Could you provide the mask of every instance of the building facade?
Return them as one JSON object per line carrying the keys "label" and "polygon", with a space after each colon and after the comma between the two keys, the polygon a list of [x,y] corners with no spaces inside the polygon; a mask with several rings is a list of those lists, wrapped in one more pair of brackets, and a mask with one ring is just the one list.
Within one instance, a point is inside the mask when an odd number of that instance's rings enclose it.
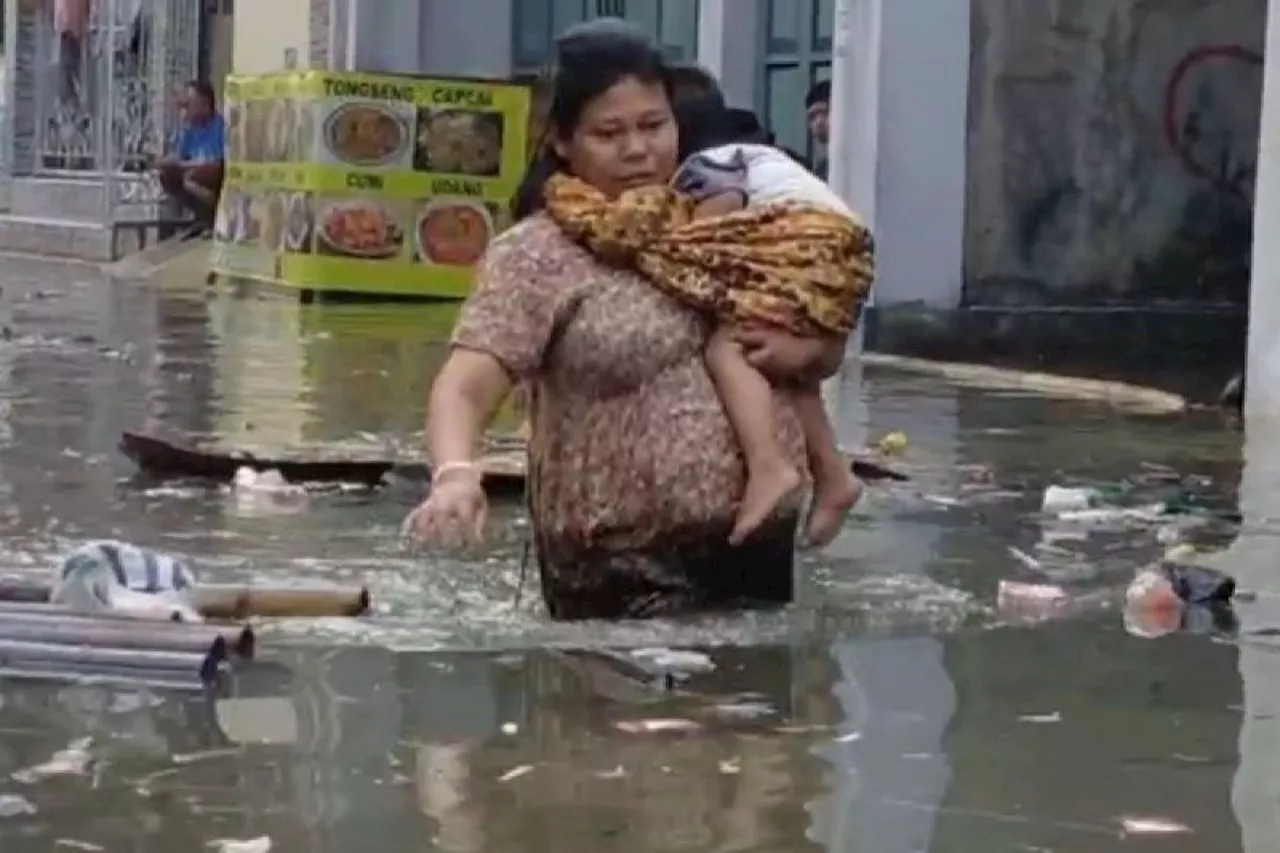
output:
{"label": "building facade", "polygon": [[102,258],[109,250],[110,224],[123,218],[152,216],[158,189],[146,175],[149,158],[162,151],[178,124],[176,92],[200,71],[202,19],[208,6],[182,0],[7,0],[3,5],[4,38],[2,92],[4,129],[0,171],[0,248]]}
{"label": "building facade", "polygon": [[[718,74],[732,104],[754,108],[788,148],[813,153],[804,122],[804,94],[814,81],[841,75],[833,181],[875,225],[881,241],[878,305],[1084,306],[1165,303],[1240,305],[1247,294],[1267,0],[1148,4],[1111,0],[1042,5],[1006,0],[348,0],[286,0],[232,5],[225,0],[5,0],[1,97],[7,130],[0,151],[0,214],[32,228],[41,217],[62,215],[82,225],[125,215],[121,205],[146,196],[140,156],[173,130],[172,89],[196,71],[258,73],[289,67],[328,67],[507,79],[534,74],[548,63],[556,34],[572,23],[601,15],[620,15],[645,27],[675,61],[698,61]],[[54,8],[81,5],[88,23],[71,37],[55,19]],[[0,247],[16,247],[0,218]]]}

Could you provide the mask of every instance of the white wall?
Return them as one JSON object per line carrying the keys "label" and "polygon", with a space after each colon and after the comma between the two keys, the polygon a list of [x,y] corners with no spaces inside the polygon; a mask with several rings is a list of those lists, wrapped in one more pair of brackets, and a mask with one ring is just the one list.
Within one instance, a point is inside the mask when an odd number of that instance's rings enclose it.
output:
{"label": "white wall", "polygon": [[700,0],[696,61],[717,76],[730,106],[755,109],[759,56],[758,50],[760,26],[764,3],[760,0]]}
{"label": "white wall", "polygon": [[1280,57],[1280,2],[1270,0],[1266,31],[1266,54],[1269,58],[1264,69],[1254,220],[1255,233],[1263,236],[1253,242],[1250,290],[1246,396],[1248,408],[1256,420],[1255,434],[1270,428],[1273,439],[1280,430],[1280,247],[1270,237],[1280,229],[1280,62],[1273,57]]}
{"label": "white wall", "polygon": [[295,50],[300,63],[305,63],[310,51],[310,0],[257,0],[257,2],[243,2],[236,4],[233,25],[232,66],[236,74],[261,74],[285,69],[286,50]]}
{"label": "white wall", "polygon": [[[500,79],[509,77],[512,69],[512,0],[360,0],[357,36],[357,65],[360,70],[392,73],[429,74]],[[345,46],[345,33],[334,38],[338,45]]]}
{"label": "white wall", "polygon": [[970,55],[969,0],[840,0],[836,5],[833,59],[833,103],[830,184],[868,221],[877,239],[877,274],[873,301],[880,306],[909,302],[947,309],[958,305],[963,291],[968,77]]}
{"label": "white wall", "polygon": [[423,4],[423,19],[421,32],[422,72],[486,78],[508,78],[512,72],[513,26],[512,3],[520,0],[429,0]]}

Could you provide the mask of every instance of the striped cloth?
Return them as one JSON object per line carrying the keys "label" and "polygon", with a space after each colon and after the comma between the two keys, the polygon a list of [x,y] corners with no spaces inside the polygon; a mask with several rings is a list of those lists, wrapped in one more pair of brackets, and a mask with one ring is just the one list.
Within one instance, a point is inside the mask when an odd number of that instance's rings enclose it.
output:
{"label": "striped cloth", "polygon": [[172,556],[150,549],[119,541],[101,540],[84,544],[65,557],[62,563],[60,577],[65,582],[73,575],[82,573],[92,576],[106,569],[117,584],[131,591],[145,593],[180,592],[195,586],[194,578],[186,565]]}

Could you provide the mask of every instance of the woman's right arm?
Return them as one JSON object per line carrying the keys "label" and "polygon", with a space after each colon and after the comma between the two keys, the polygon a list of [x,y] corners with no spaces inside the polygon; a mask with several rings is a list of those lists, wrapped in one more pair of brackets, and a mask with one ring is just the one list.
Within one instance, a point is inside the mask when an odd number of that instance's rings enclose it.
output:
{"label": "woman's right arm", "polygon": [[451,465],[468,465],[479,457],[481,437],[512,385],[506,370],[494,356],[486,352],[455,347],[435,379],[428,399],[426,434],[428,457],[439,470]]}

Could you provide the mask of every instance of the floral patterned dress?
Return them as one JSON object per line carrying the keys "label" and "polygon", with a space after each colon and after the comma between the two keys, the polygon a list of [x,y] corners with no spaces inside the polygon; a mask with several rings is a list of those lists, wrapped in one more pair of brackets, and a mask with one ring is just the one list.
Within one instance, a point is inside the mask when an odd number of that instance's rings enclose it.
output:
{"label": "floral patterned dress", "polygon": [[[631,618],[792,600],[793,547],[798,508],[792,503],[740,548],[726,542],[746,480],[738,446],[702,360],[710,324],[633,272],[604,267],[541,213],[508,230],[492,244],[477,273],[476,288],[464,306],[453,336],[454,346],[491,353],[516,380],[530,386],[534,439],[530,446],[531,510],[544,597],[553,618]],[[806,470],[803,437],[793,410],[784,403],[777,406],[778,435],[798,470]]]}

